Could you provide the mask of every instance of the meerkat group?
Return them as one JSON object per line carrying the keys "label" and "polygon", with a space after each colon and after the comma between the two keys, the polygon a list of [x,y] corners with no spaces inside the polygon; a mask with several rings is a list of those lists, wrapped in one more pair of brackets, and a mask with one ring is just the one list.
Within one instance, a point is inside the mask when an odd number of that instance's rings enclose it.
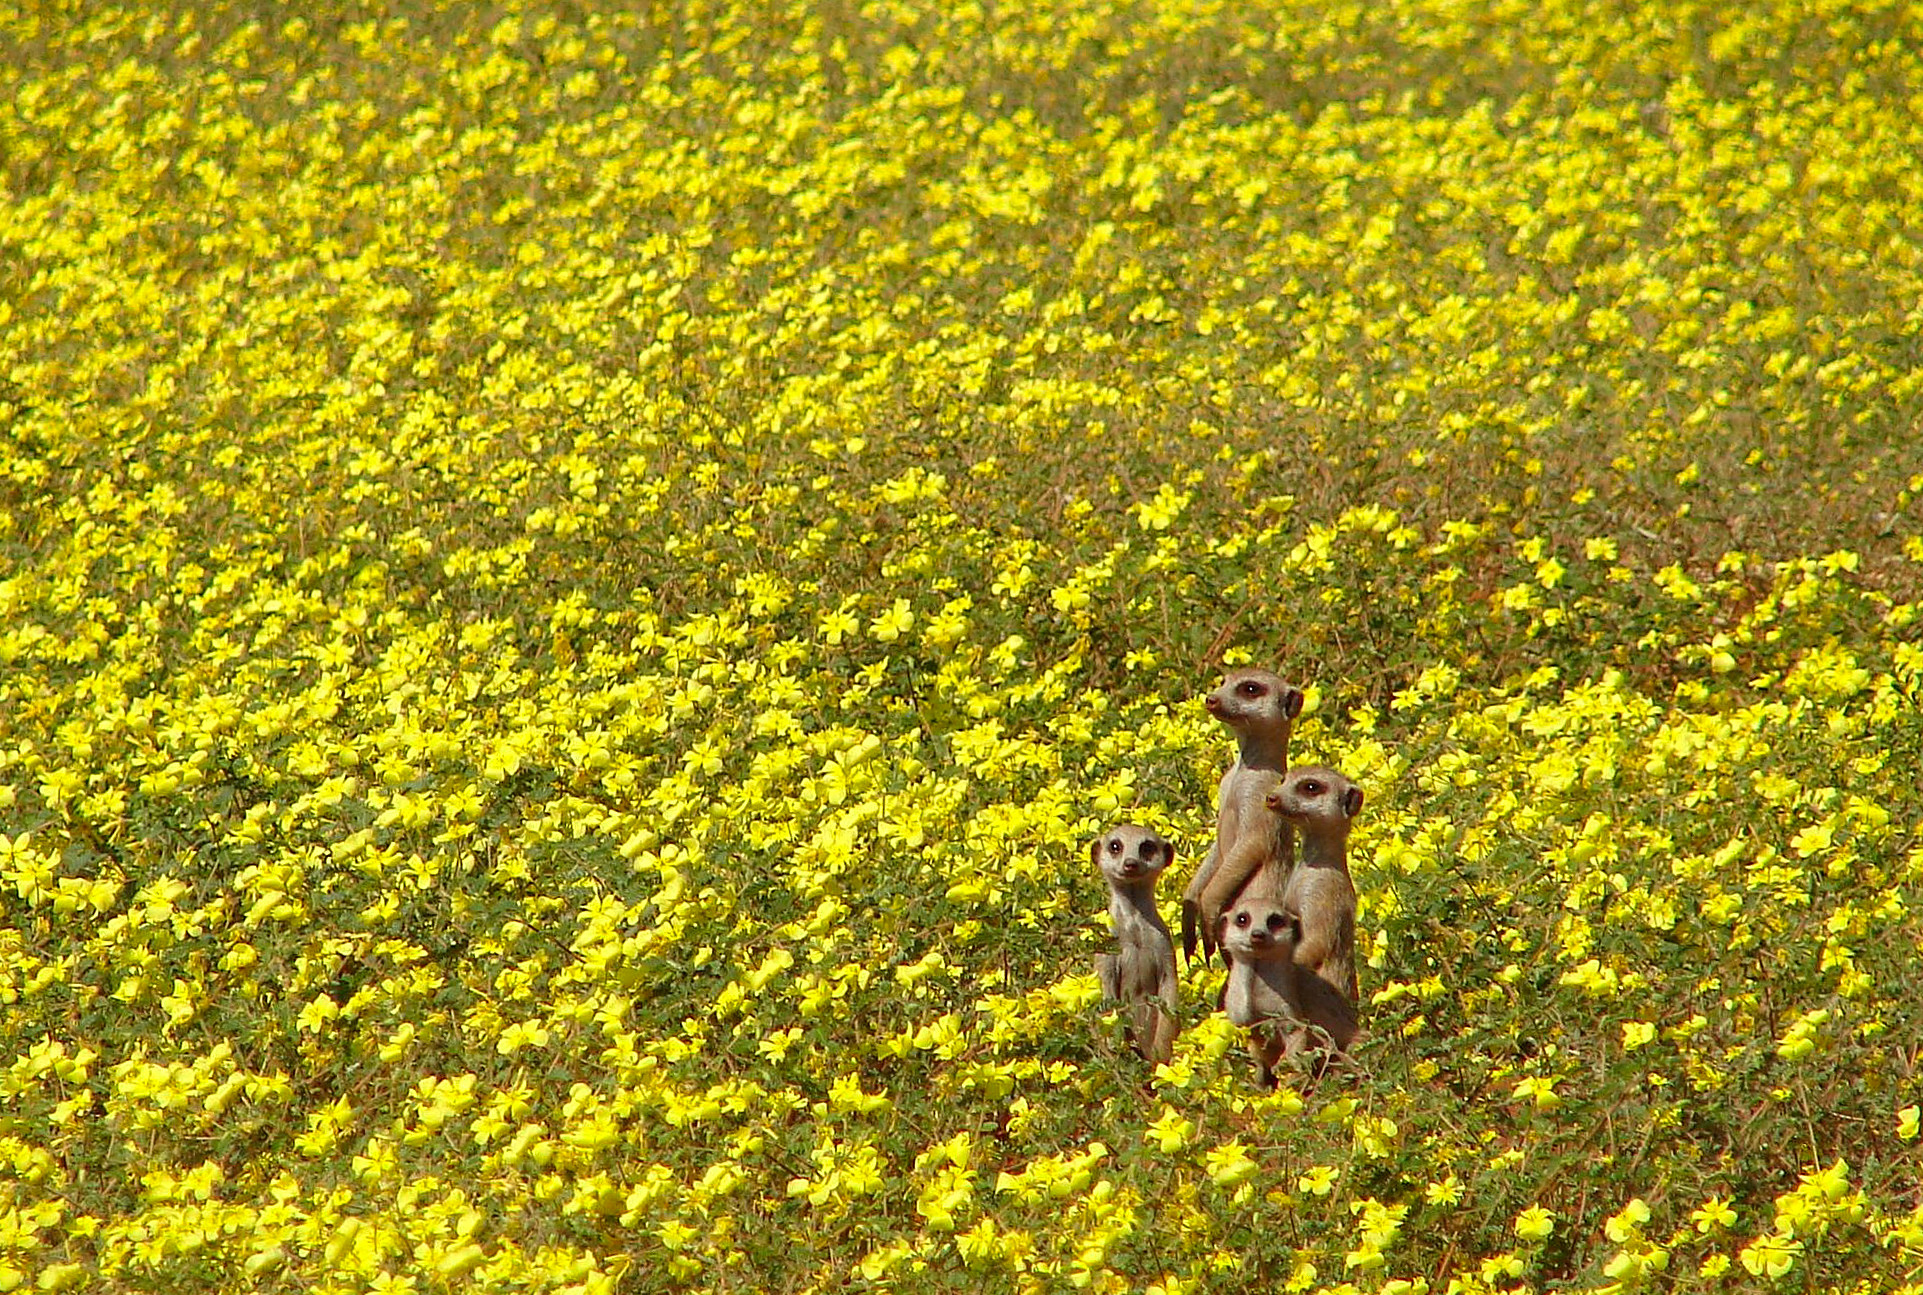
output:
{"label": "meerkat group", "polygon": [[[1288,742],[1305,697],[1301,690],[1267,669],[1237,669],[1204,699],[1208,712],[1234,732],[1238,753],[1218,788],[1215,838],[1181,897],[1183,956],[1223,954],[1230,967],[1222,1005],[1233,1023],[1248,1028],[1258,1084],[1273,1087],[1277,1063],[1325,1045],[1345,1054],[1358,1038],[1359,985],[1355,964],[1356,895],[1346,859],[1349,831],[1364,802],[1364,792],[1340,772],[1320,766],[1288,768]],[[1133,1046],[1153,1065],[1172,1055],[1177,987],[1173,938],[1155,906],[1153,885],[1173,860],[1173,846],[1151,830],[1126,822],[1111,829],[1091,846],[1091,857],[1107,883],[1118,953],[1099,955],[1095,969],[1106,996],[1128,1004]]]}

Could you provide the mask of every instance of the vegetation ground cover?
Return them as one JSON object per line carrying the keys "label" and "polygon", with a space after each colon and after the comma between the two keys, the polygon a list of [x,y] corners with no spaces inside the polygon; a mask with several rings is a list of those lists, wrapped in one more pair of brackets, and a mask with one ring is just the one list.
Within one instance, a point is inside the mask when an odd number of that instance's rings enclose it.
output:
{"label": "vegetation ground cover", "polygon": [[[0,4],[0,1290],[779,1290],[1880,1291],[1922,1288],[1919,722],[1923,349],[1923,20],[1900,4],[1234,3],[449,4]],[[1189,968],[1175,1059],[1151,1075],[1098,1004],[1090,957],[1107,944],[1087,840],[1127,815],[1201,856],[1227,742],[1198,704],[1225,664],[1272,663],[1312,689],[1295,747],[1367,788],[1353,843],[1366,955],[1360,1074],[1307,1091],[1256,1092],[1208,968]]]}

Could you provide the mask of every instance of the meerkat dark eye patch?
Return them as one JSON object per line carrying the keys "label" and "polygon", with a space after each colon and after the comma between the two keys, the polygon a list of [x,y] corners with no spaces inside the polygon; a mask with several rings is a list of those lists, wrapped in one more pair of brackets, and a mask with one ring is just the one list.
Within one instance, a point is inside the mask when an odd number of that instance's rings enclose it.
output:
{"label": "meerkat dark eye patch", "polygon": [[1119,855],[1122,851],[1123,847],[1120,838],[1116,837],[1110,837],[1107,842],[1107,848],[1110,853]]}

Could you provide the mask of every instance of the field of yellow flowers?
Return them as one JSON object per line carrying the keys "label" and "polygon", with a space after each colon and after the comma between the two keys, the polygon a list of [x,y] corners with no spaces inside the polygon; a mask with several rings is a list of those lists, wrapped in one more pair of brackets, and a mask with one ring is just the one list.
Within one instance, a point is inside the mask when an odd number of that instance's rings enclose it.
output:
{"label": "field of yellow flowers", "polygon": [[[1923,790],[1923,526],[1923,15],[1907,4],[1383,0],[953,0],[114,5],[0,2],[0,1292],[1307,1291],[1390,1293],[1923,1290]],[[1215,1001],[1220,971],[1190,966],[1175,1059],[1151,1074],[1101,1007],[1090,958],[1109,943],[1087,841],[1126,816],[1178,841],[1167,906],[1206,845],[1229,740],[1198,703],[1226,665],[1272,664],[1311,689],[1295,755],[1340,766],[1368,791],[1353,843],[1365,957],[1358,1073],[1263,1094]]]}

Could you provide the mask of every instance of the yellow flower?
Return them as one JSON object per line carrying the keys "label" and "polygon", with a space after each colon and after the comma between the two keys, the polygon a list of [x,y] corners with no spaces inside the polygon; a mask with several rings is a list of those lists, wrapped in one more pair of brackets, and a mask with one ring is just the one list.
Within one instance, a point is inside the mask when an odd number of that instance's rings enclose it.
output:
{"label": "yellow flower", "polygon": [[1806,858],[1829,847],[1833,842],[1834,825],[1828,821],[1809,825],[1800,830],[1791,838],[1790,845],[1793,852],[1800,858]]}
{"label": "yellow flower", "polygon": [[1165,483],[1158,487],[1153,498],[1136,507],[1138,525],[1144,530],[1155,531],[1166,531],[1185,511],[1194,496],[1189,492],[1179,491]]}
{"label": "yellow flower", "polygon": [[1221,1187],[1227,1188],[1239,1186],[1252,1178],[1259,1168],[1239,1140],[1232,1140],[1208,1150],[1204,1156],[1204,1168],[1211,1180]]}
{"label": "yellow flower", "polygon": [[1707,1234],[1726,1230],[1735,1223],[1737,1216],[1735,1210],[1721,1197],[1712,1196],[1690,1214],[1691,1223],[1699,1233]]}
{"label": "yellow flower", "polygon": [[1518,1081],[1514,1087],[1514,1094],[1519,1099],[1529,1099],[1536,1110],[1550,1110],[1560,1105],[1563,1099],[1554,1089],[1558,1081],[1556,1077],[1531,1076]]}
{"label": "yellow flower", "polygon": [[957,1236],[956,1245],[965,1263],[972,1268],[981,1267],[999,1261],[1002,1255],[1001,1241],[996,1225],[992,1219],[984,1217],[970,1230]]}
{"label": "yellow flower", "polygon": [[881,642],[894,643],[913,626],[915,618],[906,598],[897,598],[890,607],[878,615],[870,625],[869,630],[871,636]]}
{"label": "yellow flower", "polygon": [[1514,1224],[1514,1231],[1519,1238],[1529,1243],[1542,1243],[1554,1232],[1555,1216],[1551,1211],[1539,1206],[1531,1206],[1520,1212]]}
{"label": "yellow flower", "polygon": [[1605,1234],[1611,1242],[1622,1244],[1640,1236],[1642,1227],[1650,1221],[1651,1213],[1647,1205],[1639,1196],[1631,1199],[1623,1208],[1605,1222]]}
{"label": "yellow flower", "polygon": [[820,638],[826,643],[833,646],[839,646],[846,636],[853,634],[859,627],[859,621],[846,604],[834,611],[823,614],[819,621],[818,632]]}
{"label": "yellow flower", "polygon": [[1738,1258],[1743,1267],[1754,1276],[1761,1276],[1773,1281],[1787,1274],[1795,1265],[1804,1248],[1802,1241],[1778,1234],[1771,1234],[1757,1238],[1739,1251]]}
{"label": "yellow flower", "polygon": [[1145,1140],[1154,1145],[1161,1154],[1173,1153],[1187,1144],[1195,1128],[1193,1121],[1184,1117],[1172,1108],[1164,1106],[1162,1114],[1145,1128]]}
{"label": "yellow flower", "polygon": [[1298,1191],[1319,1197],[1328,1197],[1341,1173],[1334,1167],[1318,1165],[1310,1168],[1298,1178]]}

